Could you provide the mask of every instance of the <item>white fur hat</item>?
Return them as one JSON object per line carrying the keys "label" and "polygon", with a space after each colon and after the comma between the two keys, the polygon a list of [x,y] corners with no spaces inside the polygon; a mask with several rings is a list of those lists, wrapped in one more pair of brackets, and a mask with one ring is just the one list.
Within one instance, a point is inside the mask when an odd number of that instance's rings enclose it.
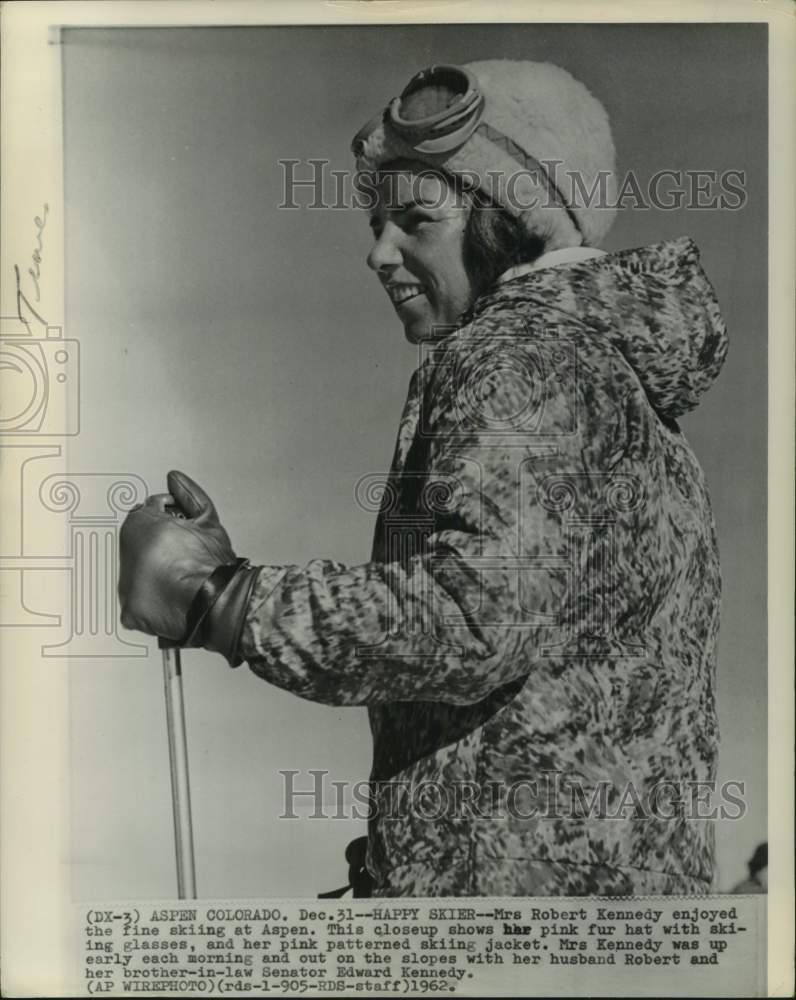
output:
{"label": "white fur hat", "polygon": [[449,152],[419,153],[392,125],[388,114],[359,142],[356,151],[358,170],[371,171],[395,159],[416,159],[442,169],[483,190],[511,214],[524,220],[528,230],[544,239],[548,250],[569,246],[595,245],[607,234],[615,215],[615,153],[608,117],[602,105],[586,87],[561,68],[551,64],[508,60],[490,60],[471,63],[463,67],[474,75],[485,100],[482,116],[475,131],[458,147]]}

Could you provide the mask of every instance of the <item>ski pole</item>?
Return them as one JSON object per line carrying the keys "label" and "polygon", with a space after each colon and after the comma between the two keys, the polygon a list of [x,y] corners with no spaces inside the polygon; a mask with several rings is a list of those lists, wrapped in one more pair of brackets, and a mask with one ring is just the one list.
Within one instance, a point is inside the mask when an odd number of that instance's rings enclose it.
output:
{"label": "ski pole", "polygon": [[196,886],[190,790],[180,652],[178,647],[167,640],[159,639],[158,644],[162,652],[164,688],[169,749],[172,800],[178,889],[178,898],[183,899],[196,899]]}

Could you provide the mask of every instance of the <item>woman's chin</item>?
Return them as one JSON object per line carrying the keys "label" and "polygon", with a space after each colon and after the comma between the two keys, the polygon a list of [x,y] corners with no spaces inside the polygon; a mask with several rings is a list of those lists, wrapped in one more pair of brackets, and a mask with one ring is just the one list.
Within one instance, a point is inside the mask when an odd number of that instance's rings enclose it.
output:
{"label": "woman's chin", "polygon": [[413,344],[420,343],[430,338],[430,325],[421,321],[404,322],[404,333],[407,341]]}
{"label": "woman's chin", "polygon": [[426,316],[407,317],[402,320],[406,339],[413,344],[422,342],[439,340],[453,330],[455,324],[443,324],[426,315]]}

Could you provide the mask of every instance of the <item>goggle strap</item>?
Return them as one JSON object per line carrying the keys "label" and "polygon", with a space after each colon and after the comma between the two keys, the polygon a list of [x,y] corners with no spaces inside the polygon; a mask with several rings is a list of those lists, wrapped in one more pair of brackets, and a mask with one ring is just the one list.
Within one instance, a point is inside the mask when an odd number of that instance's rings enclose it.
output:
{"label": "goggle strap", "polygon": [[564,197],[561,191],[548,172],[537,159],[527,152],[509,137],[489,124],[481,122],[475,131],[482,135],[513,158],[524,166],[527,170],[535,175],[540,175],[548,196],[556,206],[565,210],[578,232],[582,232],[581,227],[574,213]]}

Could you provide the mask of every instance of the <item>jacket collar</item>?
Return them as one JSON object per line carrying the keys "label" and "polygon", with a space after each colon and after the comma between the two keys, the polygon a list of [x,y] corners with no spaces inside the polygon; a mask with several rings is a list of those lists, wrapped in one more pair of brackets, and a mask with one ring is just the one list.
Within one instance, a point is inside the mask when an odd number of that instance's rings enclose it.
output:
{"label": "jacket collar", "polygon": [[605,251],[594,248],[580,246],[561,248],[544,253],[534,261],[514,266],[501,274],[494,284],[499,285],[530,272],[548,267],[559,267],[574,263],[578,263],[598,257],[605,256]]}

